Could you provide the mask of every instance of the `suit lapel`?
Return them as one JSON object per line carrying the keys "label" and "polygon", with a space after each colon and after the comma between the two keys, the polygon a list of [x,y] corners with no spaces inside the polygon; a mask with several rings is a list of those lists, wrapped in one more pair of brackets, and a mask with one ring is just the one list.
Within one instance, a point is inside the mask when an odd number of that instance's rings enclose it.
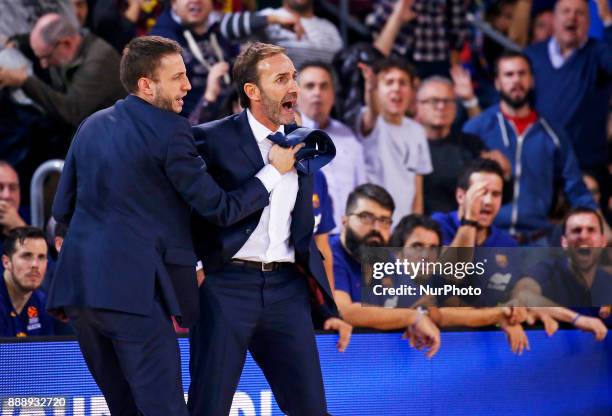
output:
{"label": "suit lapel", "polygon": [[259,147],[248,122],[246,110],[238,115],[238,133],[239,147],[252,164],[258,171],[264,167],[264,164]]}

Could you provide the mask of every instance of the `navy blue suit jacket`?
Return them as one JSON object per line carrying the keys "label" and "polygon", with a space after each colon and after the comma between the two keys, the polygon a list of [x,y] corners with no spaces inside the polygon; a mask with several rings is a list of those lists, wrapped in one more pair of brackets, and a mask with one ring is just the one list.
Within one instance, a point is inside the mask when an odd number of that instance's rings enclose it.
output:
{"label": "navy blue suit jacket", "polygon": [[70,225],[60,253],[48,299],[48,308],[71,306],[98,308],[148,315],[152,310],[156,284],[170,313],[179,317],[183,326],[193,325],[199,313],[198,294],[195,273],[196,258],[193,249],[190,225],[190,205],[208,220],[223,226],[239,221],[268,204],[270,196],[260,180],[252,177],[244,178],[241,186],[226,194],[207,173],[205,163],[197,153],[190,126],[186,119],[172,112],[160,109],[133,95],[112,106],[92,115],[81,124],[69,149],[53,206],[53,214],[57,221]]}
{"label": "navy blue suit jacket", "polygon": [[[247,113],[244,111],[239,114],[193,127],[194,138],[199,152],[206,162],[209,172],[223,189],[227,191],[237,189],[242,186],[265,165],[260,151],[247,119]],[[314,220],[312,200],[313,188],[313,177],[298,172],[298,191],[291,221],[291,235],[290,242],[295,250],[296,263],[305,273],[315,279],[324,297],[324,308],[319,311],[326,315],[337,315],[337,310],[322,261],[322,257],[314,242],[313,236]],[[213,272],[219,269],[235,255],[246,242],[259,223],[263,207],[230,227],[217,227],[194,212],[193,225],[194,244],[198,257],[203,261],[205,272]],[[284,127],[286,135],[298,126],[293,125]]]}

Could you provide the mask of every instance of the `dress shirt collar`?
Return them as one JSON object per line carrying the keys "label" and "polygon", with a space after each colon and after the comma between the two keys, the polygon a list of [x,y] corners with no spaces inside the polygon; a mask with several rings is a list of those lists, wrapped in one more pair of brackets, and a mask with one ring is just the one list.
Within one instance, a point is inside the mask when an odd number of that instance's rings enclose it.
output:
{"label": "dress shirt collar", "polygon": [[548,51],[549,57],[554,68],[558,69],[578,50],[583,48],[587,44],[588,39],[581,43],[578,48],[572,49],[565,57],[561,52],[561,48],[558,42],[553,35],[548,42]]}
{"label": "dress shirt collar", "polygon": [[[262,142],[269,135],[275,133],[266,127],[255,118],[250,111],[250,109],[246,109],[247,117],[249,125],[257,142],[258,143]],[[284,127],[282,124],[276,132],[280,132],[284,134]]]}

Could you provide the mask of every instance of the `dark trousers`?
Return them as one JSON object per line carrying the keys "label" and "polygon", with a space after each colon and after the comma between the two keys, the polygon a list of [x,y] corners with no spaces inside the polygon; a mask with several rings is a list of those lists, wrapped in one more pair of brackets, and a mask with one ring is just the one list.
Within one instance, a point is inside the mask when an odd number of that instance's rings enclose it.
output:
{"label": "dark trousers", "polygon": [[190,362],[191,384],[189,388],[188,408],[192,416],[224,416],[229,413],[248,350],[262,370],[282,411],[291,416],[318,416],[326,414],[326,403],[319,359],[311,316],[308,290],[305,277],[295,270],[293,264],[277,271],[263,272],[248,267],[229,264],[219,272],[209,273],[200,289],[200,320],[190,333]]}
{"label": "dark trousers", "polygon": [[75,330],[82,353],[93,377],[106,399],[111,415],[130,416],[138,415],[151,416],[188,416],[182,385],[179,348],[171,320],[160,303],[156,299],[151,315],[143,316],[107,310],[70,307],[66,311]]}

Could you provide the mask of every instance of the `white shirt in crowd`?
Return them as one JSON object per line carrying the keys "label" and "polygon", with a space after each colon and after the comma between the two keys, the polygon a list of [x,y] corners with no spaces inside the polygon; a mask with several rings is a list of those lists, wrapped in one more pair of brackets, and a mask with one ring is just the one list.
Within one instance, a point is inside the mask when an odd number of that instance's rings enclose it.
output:
{"label": "white shirt in crowd", "polygon": [[[336,156],[330,163],[322,168],[328,185],[328,191],[333,207],[333,215],[336,226],[330,233],[335,234],[339,233],[341,228],[341,219],[344,214],[349,194],[358,186],[366,182],[365,164],[363,147],[351,129],[339,121],[330,118],[328,125],[323,129],[331,138],[336,148]],[[322,128],[314,121],[302,114],[303,126],[310,128]]]}
{"label": "white shirt in crowd", "polygon": [[[263,210],[259,223],[246,242],[233,258],[237,259],[264,262],[295,262],[295,250],[290,244],[290,236],[291,216],[296,200],[298,189],[298,175],[294,168],[293,170],[283,175],[280,181],[274,188],[270,194],[270,203]],[[274,133],[254,118],[250,110],[246,110],[249,124],[255,138],[265,164],[269,164],[268,154],[273,144],[266,136]],[[284,133],[284,125],[277,130]]]}
{"label": "white shirt in crowd", "polygon": [[[342,49],[343,45],[341,37],[338,30],[335,25],[326,19],[314,16],[307,18],[301,17],[300,22],[304,30],[302,37],[299,40],[294,32],[279,25],[268,25],[266,28],[266,41],[282,47],[286,49],[286,53],[292,60],[296,68],[300,68],[301,65],[308,61],[319,60],[329,63],[331,63],[335,54]],[[283,8],[274,9],[268,8],[259,12],[263,15],[285,15],[289,16],[290,12]]]}
{"label": "white shirt in crowd", "polygon": [[415,182],[417,175],[425,175],[433,172],[430,153],[425,131],[423,127],[412,119],[404,117],[400,125],[389,124],[380,115],[372,132],[366,137],[361,136],[363,145],[366,165],[366,177],[369,182],[376,184],[385,188],[394,199],[395,207],[392,224],[396,225],[403,217],[412,213],[412,206],[416,192]]}

